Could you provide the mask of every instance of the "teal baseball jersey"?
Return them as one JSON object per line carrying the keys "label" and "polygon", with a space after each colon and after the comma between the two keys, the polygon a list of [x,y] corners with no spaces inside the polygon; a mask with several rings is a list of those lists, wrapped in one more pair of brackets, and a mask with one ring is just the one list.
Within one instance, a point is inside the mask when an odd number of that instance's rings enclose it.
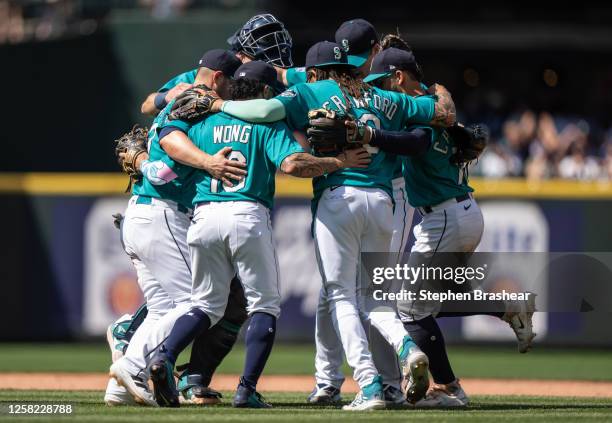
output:
{"label": "teal baseball jersey", "polygon": [[224,113],[218,113],[192,126],[188,133],[189,138],[201,149],[212,156],[224,147],[231,147],[232,151],[227,158],[246,163],[248,173],[243,180],[231,187],[224,186],[221,181],[213,178],[205,171],[197,171],[196,188],[197,192],[193,201],[194,205],[202,202],[215,201],[247,201],[258,202],[272,209],[275,189],[275,174],[285,158],[293,154],[304,152],[284,122],[277,122],[270,124],[259,124],[249,123],[230,116]]}
{"label": "teal baseball jersey", "polygon": [[174,101],[171,101],[158,115],[154,120],[149,132],[148,139],[148,143],[149,161],[158,161],[163,164],[164,168],[159,170],[159,184],[155,184],[147,178],[143,178],[133,186],[133,195],[141,195],[174,201],[187,208],[191,208],[195,190],[194,179],[196,175],[195,169],[174,161],[163,149],[160,144],[157,129],[162,126],[167,121],[167,117],[171,110]]}
{"label": "teal baseball jersey", "polygon": [[195,80],[198,69],[193,69],[193,70],[180,74],[176,76],[164,84],[157,92],[164,92],[168,91],[173,88],[180,83],[184,83],[193,84]]}
{"label": "teal baseball jersey", "polygon": [[306,83],[306,71],[304,67],[295,67],[287,69],[285,76],[287,83],[287,87],[291,87],[299,83]]}
{"label": "teal baseball jersey", "polygon": [[[452,198],[474,191],[468,184],[468,176],[467,169],[450,163],[450,158],[453,153],[454,142],[445,129],[438,127],[425,127],[431,130],[432,135],[431,144],[427,152],[417,156],[404,157],[404,174],[409,203],[414,207],[432,206]],[[412,126],[410,129],[420,126]]]}
{"label": "teal baseball jersey", "polygon": [[[295,85],[275,98],[283,103],[286,113],[286,120],[291,129],[305,131],[308,125],[307,111],[323,107],[346,114],[348,108],[346,102],[350,100],[350,113],[357,119],[373,127],[391,130],[399,130],[405,127],[407,123],[428,123],[433,119],[435,102],[432,96],[424,96],[416,98],[398,93],[372,88],[363,99],[346,98],[336,82],[332,80],[325,80],[312,83],[303,83]],[[372,154],[372,160],[367,169],[344,169],[313,179],[315,202],[326,188],[342,185],[383,189],[392,197],[391,181],[393,177],[396,164],[396,156],[380,151],[376,148],[369,147],[368,151]]]}

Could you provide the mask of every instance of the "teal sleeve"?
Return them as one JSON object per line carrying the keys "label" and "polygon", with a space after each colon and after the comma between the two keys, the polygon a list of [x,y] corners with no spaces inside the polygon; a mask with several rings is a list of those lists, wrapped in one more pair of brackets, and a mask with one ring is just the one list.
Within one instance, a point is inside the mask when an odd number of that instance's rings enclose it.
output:
{"label": "teal sleeve", "polygon": [[274,163],[277,168],[279,168],[285,158],[293,154],[306,152],[300,145],[294,137],[291,130],[287,126],[286,124],[279,122],[268,129],[270,132],[268,137],[266,137],[266,146],[265,144],[266,153],[271,162]]}
{"label": "teal sleeve", "polygon": [[282,102],[277,101],[274,99],[253,99],[255,100],[237,101],[227,101],[223,103],[222,111],[229,115],[245,121],[256,123],[269,123],[279,121],[285,118],[285,108]]}
{"label": "teal sleeve", "polygon": [[307,89],[307,84],[298,84],[280,94],[274,98],[283,104],[285,110],[287,123],[291,129],[304,131],[308,124],[308,112],[310,108],[308,105],[307,99],[309,92]]}
{"label": "teal sleeve", "polygon": [[296,68],[291,68],[287,69],[285,76],[287,83],[287,87],[291,87],[299,83],[306,83],[306,71],[304,67],[298,67]]}
{"label": "teal sleeve", "polygon": [[180,83],[186,83],[193,84],[195,80],[195,76],[198,70],[193,70],[180,74],[176,76],[164,84],[157,92],[164,92],[168,91],[173,88]]}
{"label": "teal sleeve", "polygon": [[428,96],[412,97],[408,95],[400,94],[401,100],[403,125],[410,123],[428,123],[432,121],[434,117],[435,105],[435,101],[434,97],[427,95]]}

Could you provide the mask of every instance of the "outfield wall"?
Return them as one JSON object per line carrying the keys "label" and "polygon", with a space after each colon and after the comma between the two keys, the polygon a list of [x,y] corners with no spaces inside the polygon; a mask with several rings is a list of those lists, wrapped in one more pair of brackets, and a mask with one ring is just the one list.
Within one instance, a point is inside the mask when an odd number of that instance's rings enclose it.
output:
{"label": "outfield wall", "polygon": [[[102,335],[109,322],[117,316],[135,309],[142,302],[133,269],[119,242],[119,232],[113,227],[111,215],[125,208],[127,195],[121,194],[127,180],[120,174],[32,174],[0,174],[1,212],[6,234],[1,250],[0,265],[5,298],[9,299],[0,310],[0,340],[57,340]],[[474,184],[485,218],[485,231],[481,245],[481,251],[609,251],[612,238],[612,226],[607,224],[612,198],[612,185],[603,183],[584,183],[554,180],[531,185],[521,180],[483,181],[475,179]],[[279,323],[279,339],[305,341],[312,340],[315,310],[320,284],[310,232],[310,181],[279,177],[277,181],[277,201],[273,216],[282,279],[283,315]],[[604,316],[593,313],[539,313],[535,324],[541,342],[564,344],[612,345],[612,333]],[[510,332],[492,318],[442,319],[448,339],[454,342],[482,342],[513,340]],[[560,295],[552,291],[548,301],[554,302]]]}

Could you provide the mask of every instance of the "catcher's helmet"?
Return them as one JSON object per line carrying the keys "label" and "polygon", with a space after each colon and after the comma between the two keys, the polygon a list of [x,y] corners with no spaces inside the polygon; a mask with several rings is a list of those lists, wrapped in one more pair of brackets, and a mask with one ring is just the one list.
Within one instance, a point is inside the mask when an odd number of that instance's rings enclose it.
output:
{"label": "catcher's helmet", "polygon": [[261,14],[252,17],[231,37],[227,41],[236,52],[241,52],[255,60],[262,60],[272,65],[284,68],[288,68],[293,66],[291,54],[292,42],[291,36],[282,23],[270,14]]}

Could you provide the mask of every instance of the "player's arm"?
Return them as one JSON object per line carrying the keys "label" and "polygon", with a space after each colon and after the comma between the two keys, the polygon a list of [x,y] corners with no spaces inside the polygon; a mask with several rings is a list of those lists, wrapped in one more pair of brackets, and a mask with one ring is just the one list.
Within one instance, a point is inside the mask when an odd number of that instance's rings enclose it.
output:
{"label": "player's arm", "polygon": [[455,124],[456,120],[456,109],[450,93],[445,87],[439,84],[434,84],[427,89],[429,93],[437,97],[437,100],[435,106],[433,119],[429,123],[433,125],[440,126],[449,127]]}
{"label": "player's arm", "polygon": [[141,112],[146,115],[155,116],[171,101],[184,91],[192,86],[190,84],[181,82],[169,90],[165,90],[149,94],[141,106]]}
{"label": "player's arm", "polygon": [[307,178],[311,178],[334,172],[341,169],[348,168],[367,168],[371,160],[369,153],[363,148],[358,149],[347,150],[335,157],[315,157],[308,153],[296,153],[289,156],[284,159],[280,168],[283,173],[296,177]]}
{"label": "player's arm", "polygon": [[[178,175],[172,170],[170,166],[161,160],[154,161],[150,161],[148,153],[147,152],[139,154],[134,163],[134,167],[139,170],[142,175],[153,185],[163,185],[175,179]],[[125,158],[126,153],[119,153],[121,160]]]}
{"label": "player's arm", "polygon": [[409,95],[394,93],[395,96],[399,96],[398,100],[403,112],[403,124],[407,126],[414,123],[448,127],[453,125],[456,120],[456,112],[454,103],[450,94],[444,87],[438,84],[433,84],[429,89],[430,95],[415,97]]}
{"label": "player's arm", "polygon": [[381,150],[393,154],[405,156],[415,156],[420,155],[428,151],[431,144],[431,139],[432,133],[431,129],[423,128],[417,128],[407,131],[391,131],[376,129],[372,129],[369,145],[373,147],[377,147]]}
{"label": "player's arm", "polygon": [[182,164],[207,171],[213,178],[218,179],[229,186],[233,186],[231,180],[238,181],[242,180],[247,173],[245,169],[246,164],[233,160],[228,160],[226,157],[232,150],[229,146],[222,149],[214,155],[209,155],[194,145],[185,133],[179,128],[172,126],[163,127],[159,134],[161,146],[168,155],[174,160]]}
{"label": "player's arm", "polygon": [[279,121],[286,117],[285,105],[281,101],[274,99],[257,99],[241,101],[229,101],[217,100],[213,105],[211,111],[216,112],[222,111],[225,113],[242,120],[257,123],[269,123]]}

